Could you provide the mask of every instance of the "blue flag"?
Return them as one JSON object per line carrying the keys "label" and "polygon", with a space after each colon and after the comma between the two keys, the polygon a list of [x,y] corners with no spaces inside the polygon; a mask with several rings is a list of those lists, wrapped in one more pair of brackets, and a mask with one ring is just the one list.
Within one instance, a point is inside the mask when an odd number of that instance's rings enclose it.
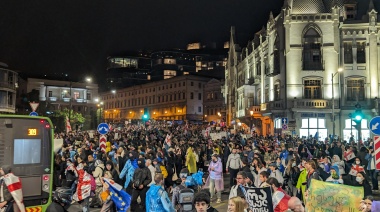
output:
{"label": "blue flag", "polygon": [[118,212],[126,212],[129,207],[130,207],[131,201],[131,196],[122,189],[122,186],[118,184],[111,180],[104,178],[103,180],[109,184],[109,188],[111,199],[114,203]]}

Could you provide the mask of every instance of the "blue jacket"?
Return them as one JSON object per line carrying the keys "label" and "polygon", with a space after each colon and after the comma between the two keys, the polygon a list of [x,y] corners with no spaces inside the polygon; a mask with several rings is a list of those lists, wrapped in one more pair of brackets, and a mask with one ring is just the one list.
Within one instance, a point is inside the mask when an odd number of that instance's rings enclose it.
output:
{"label": "blue jacket", "polygon": [[138,168],[137,161],[137,159],[136,159],[131,162],[131,160],[128,160],[124,166],[124,167],[121,173],[120,174],[119,178],[122,179],[126,176],[126,180],[125,183],[124,188],[127,188],[129,184],[132,180],[134,173],[135,169]]}
{"label": "blue jacket", "polygon": [[150,187],[146,194],[146,212],[175,212],[175,210],[169,199],[167,192],[163,190],[162,186],[154,184],[150,186]]}

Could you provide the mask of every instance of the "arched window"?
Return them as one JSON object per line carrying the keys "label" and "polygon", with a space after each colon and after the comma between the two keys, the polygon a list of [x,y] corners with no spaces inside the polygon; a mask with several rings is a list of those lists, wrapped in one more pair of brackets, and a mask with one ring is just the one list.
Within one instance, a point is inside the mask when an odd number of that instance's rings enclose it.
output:
{"label": "arched window", "polygon": [[303,37],[303,70],[323,70],[322,62],[321,45],[321,37],[319,33],[313,28],[309,28],[306,32]]}

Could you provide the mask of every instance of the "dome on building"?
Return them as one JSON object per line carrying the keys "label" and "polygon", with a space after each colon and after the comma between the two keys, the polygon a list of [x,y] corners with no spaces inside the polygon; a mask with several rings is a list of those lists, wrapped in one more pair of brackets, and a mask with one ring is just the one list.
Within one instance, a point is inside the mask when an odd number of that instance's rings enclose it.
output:
{"label": "dome on building", "polygon": [[292,10],[292,14],[307,14],[326,13],[330,13],[333,6],[334,2],[342,9],[344,5],[344,0],[290,0],[290,5]]}

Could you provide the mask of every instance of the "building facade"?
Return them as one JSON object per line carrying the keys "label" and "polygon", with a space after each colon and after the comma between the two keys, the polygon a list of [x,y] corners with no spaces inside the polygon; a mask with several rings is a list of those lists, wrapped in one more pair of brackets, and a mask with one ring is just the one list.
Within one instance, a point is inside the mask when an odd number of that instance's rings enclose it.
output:
{"label": "building facade", "polygon": [[7,65],[2,63],[0,65],[0,113],[15,113],[16,111],[16,94],[18,86],[18,72],[7,69]]}
{"label": "building facade", "polygon": [[144,114],[147,114],[149,119],[160,120],[183,120],[196,121],[198,122],[203,120],[203,112],[204,87],[211,78],[189,75],[182,75],[184,76],[173,77],[169,79],[163,80],[117,90],[110,92],[101,93],[101,100],[104,104],[103,113],[104,120],[108,122],[120,122],[137,120],[141,120]]}
{"label": "building facade", "polygon": [[218,123],[225,122],[226,111],[225,110],[225,105],[223,95],[221,92],[221,87],[224,82],[220,80],[214,79],[212,79],[206,83],[204,89],[204,95],[203,93],[204,99],[203,101],[204,105],[204,120],[208,122],[213,122]]}
{"label": "building facade", "polygon": [[357,139],[357,132],[352,125],[350,114],[354,112],[356,105],[360,105],[365,116],[362,122],[362,139],[370,137],[368,126],[370,119],[378,114],[379,76],[379,26],[377,22],[380,5],[375,5],[372,0],[367,1],[359,0],[285,0],[281,13],[275,18],[271,12],[265,28],[256,33],[253,40],[246,46],[242,48],[237,44],[235,29],[231,28],[230,48],[223,89],[227,110],[227,122],[231,124],[237,121],[249,123],[253,118],[257,133],[264,135],[268,134],[283,133],[304,136],[315,136],[322,140],[334,134],[348,140],[352,133]]}
{"label": "building facade", "polygon": [[57,110],[62,110],[66,108],[82,114],[86,119],[87,128],[94,128],[96,124],[96,114],[97,104],[99,103],[98,86],[97,84],[86,82],[75,82],[32,78],[31,78],[26,79],[26,92],[31,93],[35,92],[38,93],[38,98],[40,105],[40,109],[41,114],[46,116]]}

